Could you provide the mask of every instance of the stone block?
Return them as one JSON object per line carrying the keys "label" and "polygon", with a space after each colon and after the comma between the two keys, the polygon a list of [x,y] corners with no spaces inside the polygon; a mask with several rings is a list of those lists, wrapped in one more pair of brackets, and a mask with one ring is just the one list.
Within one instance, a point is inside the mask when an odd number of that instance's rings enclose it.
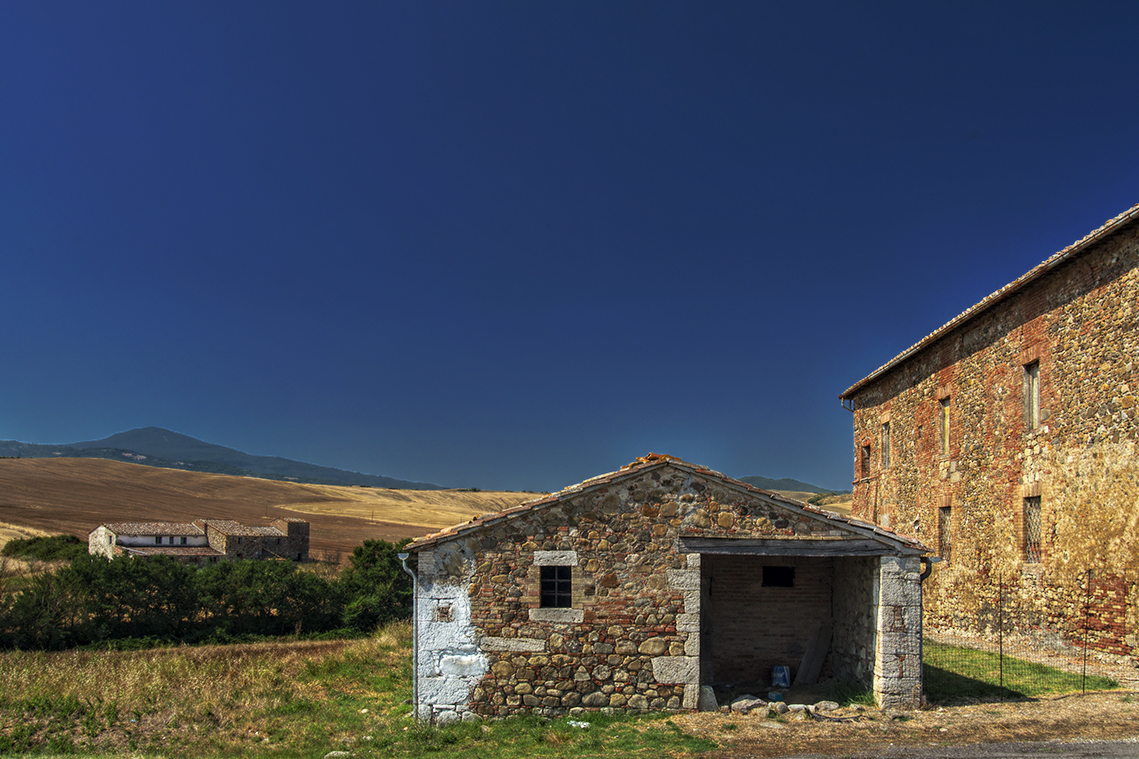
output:
{"label": "stone block", "polygon": [[667,684],[694,683],[698,681],[699,675],[699,661],[696,657],[680,656],[661,656],[652,659],[652,673],[658,683]]}
{"label": "stone block", "polygon": [[667,573],[670,588],[681,590],[699,590],[700,584],[700,570],[673,570],[669,569]]}
{"label": "stone block", "polygon": [[540,652],[545,650],[545,641],[532,638],[517,638],[483,637],[478,645],[484,651],[531,652]]}
{"label": "stone block", "polygon": [[533,562],[535,566],[578,566],[578,555],[576,551],[568,550],[535,550],[533,553]]}
{"label": "stone block", "polygon": [[676,628],[678,632],[688,632],[699,633],[700,629],[700,615],[697,613],[685,613],[683,612],[676,615]]}
{"label": "stone block", "polygon": [[441,657],[439,671],[444,675],[468,677],[481,677],[487,670],[487,659],[479,653],[474,655],[454,655]]}
{"label": "stone block", "polygon": [[580,609],[564,608],[531,608],[529,611],[529,619],[536,621],[540,621],[569,624],[580,624],[584,619],[584,611]]}

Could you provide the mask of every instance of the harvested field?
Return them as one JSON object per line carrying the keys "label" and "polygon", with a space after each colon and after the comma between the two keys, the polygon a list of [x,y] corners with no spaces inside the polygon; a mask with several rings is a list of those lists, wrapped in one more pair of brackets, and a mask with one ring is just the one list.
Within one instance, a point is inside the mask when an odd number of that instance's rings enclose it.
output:
{"label": "harvested field", "polygon": [[0,459],[0,523],[15,537],[63,532],[85,538],[91,529],[107,521],[188,521],[195,518],[229,519],[256,525],[277,517],[303,517],[311,522],[313,556],[343,557],[366,538],[396,540],[423,535],[470,519],[482,513],[504,509],[535,498],[538,494],[517,492],[421,491],[313,485],[158,468],[109,460],[60,458],[56,459]]}

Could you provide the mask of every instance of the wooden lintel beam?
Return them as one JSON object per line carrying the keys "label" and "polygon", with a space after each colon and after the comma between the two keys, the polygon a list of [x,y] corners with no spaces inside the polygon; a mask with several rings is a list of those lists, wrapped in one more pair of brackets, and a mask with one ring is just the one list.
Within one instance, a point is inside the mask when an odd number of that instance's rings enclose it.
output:
{"label": "wooden lintel beam", "polygon": [[892,554],[896,552],[876,541],[870,540],[780,540],[681,538],[679,542],[681,551],[690,553],[765,556],[814,556],[821,557],[844,556],[878,556]]}

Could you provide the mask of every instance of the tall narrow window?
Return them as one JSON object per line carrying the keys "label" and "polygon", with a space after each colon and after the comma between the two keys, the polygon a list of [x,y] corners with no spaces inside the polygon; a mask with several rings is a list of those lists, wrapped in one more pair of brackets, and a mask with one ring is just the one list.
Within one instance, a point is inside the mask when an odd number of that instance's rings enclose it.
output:
{"label": "tall narrow window", "polygon": [[940,437],[940,451],[942,455],[948,455],[950,451],[950,398],[946,397],[939,401]]}
{"label": "tall narrow window", "polygon": [[881,468],[884,470],[889,468],[890,464],[890,422],[882,423],[881,432]]}
{"label": "tall narrow window", "polygon": [[1038,428],[1040,423],[1040,412],[1039,361],[1035,361],[1024,366],[1024,415],[1026,431],[1032,431]]}
{"label": "tall narrow window", "polygon": [[572,566],[540,566],[540,606],[544,608],[568,608],[572,606]]}
{"label": "tall narrow window", "polygon": [[1025,497],[1023,506],[1024,532],[1024,561],[1030,563],[1038,563],[1041,559],[1041,500],[1040,496]]}
{"label": "tall narrow window", "polygon": [[859,475],[862,479],[870,476],[871,462],[871,454],[870,445],[862,445],[860,449],[860,471]]}
{"label": "tall narrow window", "polygon": [[952,552],[952,512],[950,506],[942,506],[938,508],[938,538],[939,542],[938,551],[940,558],[947,563],[951,562]]}

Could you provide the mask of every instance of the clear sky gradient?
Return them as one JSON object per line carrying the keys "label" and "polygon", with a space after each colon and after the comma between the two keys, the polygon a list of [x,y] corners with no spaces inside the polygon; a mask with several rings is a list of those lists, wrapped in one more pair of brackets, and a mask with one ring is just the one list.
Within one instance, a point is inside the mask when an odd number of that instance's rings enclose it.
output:
{"label": "clear sky gradient", "polygon": [[67,2],[11,0],[0,5],[0,439],[66,444],[152,424],[253,453],[457,487],[551,490],[612,470],[652,450],[739,476],[792,477],[835,489],[849,487],[853,466],[851,419],[838,393],[969,306],[1139,200],[1138,3],[1022,2],[283,2]]}

